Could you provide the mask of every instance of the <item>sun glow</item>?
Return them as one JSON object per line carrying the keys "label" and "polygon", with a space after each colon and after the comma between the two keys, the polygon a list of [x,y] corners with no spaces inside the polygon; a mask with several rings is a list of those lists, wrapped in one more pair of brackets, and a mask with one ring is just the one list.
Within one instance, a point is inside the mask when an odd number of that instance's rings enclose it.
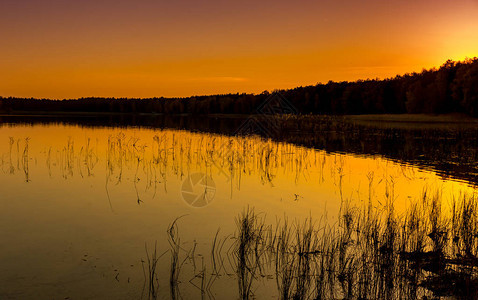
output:
{"label": "sun glow", "polygon": [[2,40],[0,51],[0,96],[71,98],[87,96],[124,97],[186,96],[201,94],[247,92],[258,93],[268,90],[308,85],[320,82],[392,77],[396,75],[439,66],[448,59],[459,60],[478,55],[478,6],[471,1],[452,3],[445,1],[432,1],[384,3],[378,1],[331,3],[277,1],[273,3],[246,1],[240,5],[211,0],[201,4],[188,0],[171,3],[160,1],[119,2],[105,1],[101,3],[87,1],[83,4],[68,2],[45,7],[32,0],[0,4],[0,10],[6,14],[0,21],[0,33]]}

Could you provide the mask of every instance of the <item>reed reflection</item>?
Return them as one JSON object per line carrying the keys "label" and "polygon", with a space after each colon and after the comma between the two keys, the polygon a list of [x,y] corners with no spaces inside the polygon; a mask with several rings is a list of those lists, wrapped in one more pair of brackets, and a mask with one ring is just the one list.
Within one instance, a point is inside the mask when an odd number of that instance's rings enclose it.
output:
{"label": "reed reflection", "polygon": [[[423,188],[423,183],[430,185],[453,185],[453,181],[443,180],[433,172],[410,165],[397,163],[378,157],[363,157],[322,151],[269,140],[256,136],[232,137],[210,134],[199,134],[173,130],[156,130],[141,138],[130,132],[111,132],[107,137],[89,136],[82,138],[70,137],[56,145],[47,147],[41,145],[41,141],[29,137],[23,138],[9,137],[7,152],[2,155],[1,168],[3,172],[13,175],[22,171],[26,183],[33,179],[30,173],[30,163],[34,162],[37,168],[44,164],[50,178],[59,176],[65,180],[91,178],[99,180],[103,177],[106,195],[111,202],[110,189],[119,186],[131,186],[136,196],[135,202],[139,205],[150,199],[154,199],[161,193],[170,193],[169,184],[183,181],[188,176],[196,172],[205,174],[218,184],[223,192],[220,197],[232,198],[236,191],[240,191],[244,180],[252,180],[256,185],[272,189],[287,188],[296,202],[305,197],[300,190],[294,190],[294,186],[306,184],[332,190],[338,200],[354,199],[359,200],[367,199],[377,205],[380,201],[379,196],[385,194],[387,198],[401,199],[403,205],[412,192],[416,196]],[[407,195],[402,194],[395,195],[391,194],[397,185],[401,188],[408,185]],[[30,146],[33,141],[36,145],[32,151]]]}

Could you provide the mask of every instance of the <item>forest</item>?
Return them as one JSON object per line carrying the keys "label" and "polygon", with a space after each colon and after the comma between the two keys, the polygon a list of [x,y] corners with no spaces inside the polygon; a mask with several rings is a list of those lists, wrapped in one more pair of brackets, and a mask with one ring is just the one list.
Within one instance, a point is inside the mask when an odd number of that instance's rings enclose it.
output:
{"label": "forest", "polygon": [[29,114],[72,113],[112,113],[185,114],[203,115],[208,114],[257,114],[257,108],[273,93],[280,93],[299,114],[323,114],[334,115],[357,114],[378,114],[425,113],[429,114],[464,113],[478,118],[478,57],[458,62],[448,60],[440,68],[425,69],[420,73],[409,73],[382,80],[376,79],[359,80],[354,82],[336,82],[320,83],[313,86],[299,87],[287,90],[265,91],[260,94],[232,94],[201,96],[195,96],[184,98],[150,98],[146,99],[122,98],[103,98],[93,97],[61,100],[26,98],[0,97],[0,114],[14,114],[25,113]]}

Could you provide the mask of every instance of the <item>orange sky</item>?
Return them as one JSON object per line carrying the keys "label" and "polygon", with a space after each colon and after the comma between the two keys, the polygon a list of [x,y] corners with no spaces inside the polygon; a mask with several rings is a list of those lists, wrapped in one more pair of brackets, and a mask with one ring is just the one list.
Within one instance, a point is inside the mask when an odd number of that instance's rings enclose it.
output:
{"label": "orange sky", "polygon": [[237,92],[258,92],[280,88],[289,88],[334,80],[349,80],[387,77],[440,65],[449,58],[456,60],[478,56],[478,1],[354,1],[348,0],[304,1],[266,0],[262,1],[180,0],[176,1],[148,0],[127,1],[121,0],[89,0],[77,1],[55,0],[5,0],[0,3],[0,96],[64,98],[91,96],[136,97],[175,96]]}

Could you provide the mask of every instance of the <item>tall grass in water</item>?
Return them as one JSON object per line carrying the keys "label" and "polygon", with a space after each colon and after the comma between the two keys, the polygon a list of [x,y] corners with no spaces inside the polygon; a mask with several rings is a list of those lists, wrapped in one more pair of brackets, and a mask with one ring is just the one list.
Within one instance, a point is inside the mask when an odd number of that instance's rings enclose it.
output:
{"label": "tall grass in water", "polygon": [[[134,136],[120,132],[109,136],[105,139],[95,139],[86,135],[85,140],[69,137],[62,146],[53,146],[43,150],[45,163],[51,177],[59,173],[66,181],[76,176],[87,177],[103,172],[97,168],[105,163],[106,169],[105,185],[107,190],[110,183],[117,185],[128,179],[137,187],[139,203],[145,200],[144,194],[151,189],[155,195],[158,184],[163,185],[165,190],[168,176],[174,175],[181,180],[192,172],[214,173],[218,176],[226,176],[231,183],[231,191],[234,186],[240,187],[243,176],[255,175],[264,184],[273,184],[278,173],[284,169],[289,173],[294,175],[297,182],[301,177],[307,178],[309,171],[321,165],[323,169],[328,157],[323,153],[317,161],[315,150],[275,142],[257,137],[229,137],[217,135],[198,134],[160,130],[150,139],[141,140]],[[31,152],[29,139],[10,137],[6,144],[5,165],[9,174],[23,171],[29,182],[28,165],[29,161],[43,159],[37,152]],[[0,152],[0,158],[4,156]]]}
{"label": "tall grass in water", "polygon": [[[231,275],[224,263],[228,261],[234,270],[239,299],[256,298],[263,295],[263,285],[276,283],[277,293],[266,289],[266,295],[284,299],[428,299],[448,297],[459,299],[477,299],[478,273],[478,199],[473,195],[462,195],[450,203],[449,208],[442,202],[440,194],[424,192],[422,197],[412,202],[406,212],[399,214],[393,206],[393,189],[390,189],[385,207],[379,209],[372,206],[356,207],[347,201],[342,204],[338,221],[332,225],[324,218],[315,220],[311,217],[301,220],[278,219],[270,226],[265,215],[248,208],[236,218],[236,233],[223,239],[216,232],[211,247],[209,266],[205,257],[196,253],[196,242],[190,251],[182,248],[176,219],[170,226],[168,232],[170,247],[170,298],[180,299],[180,276],[198,288],[202,297],[215,295],[211,288],[213,282],[217,288],[227,281],[223,274]],[[148,278],[150,298],[155,298],[158,293],[156,265],[159,258],[154,250],[148,254]],[[202,262],[197,272],[195,258],[200,258]],[[185,265],[186,260],[190,260],[192,264]]]}
{"label": "tall grass in water", "polygon": [[[168,240],[170,247],[171,260],[170,269],[170,278],[169,282],[170,286],[170,293],[171,299],[181,299],[179,285],[180,272],[185,262],[191,257],[191,253],[194,249],[186,250],[181,247],[181,241],[177,224],[177,221],[184,216],[175,219],[170,225],[167,231]],[[185,252],[184,257],[180,255],[180,251]]]}
{"label": "tall grass in water", "polygon": [[450,210],[446,210],[439,193],[431,194],[424,192],[423,197],[415,201],[404,214],[397,214],[393,205],[393,194],[391,191],[385,209],[381,210],[369,207],[356,208],[347,203],[343,204],[339,221],[331,226],[326,221],[314,222],[311,217],[301,222],[290,223],[287,219],[279,220],[275,227],[267,226],[264,217],[247,208],[237,219],[235,254],[240,298],[247,299],[254,295],[254,282],[260,272],[265,272],[269,269],[275,270],[275,278],[280,299],[420,299],[428,297],[451,297],[461,299],[475,299],[478,288],[478,199],[472,195],[464,195],[452,202]]}
{"label": "tall grass in water", "polygon": [[238,231],[238,235],[236,237],[236,245],[234,253],[234,257],[236,260],[236,274],[238,277],[238,284],[239,294],[241,299],[249,299],[253,294],[252,283],[259,275],[264,264],[264,260],[267,249],[268,241],[267,229],[264,222],[264,218],[254,212],[254,210],[248,208],[236,221]]}
{"label": "tall grass in water", "polygon": [[170,245],[171,260],[170,273],[170,293],[172,299],[177,299],[179,295],[178,285],[179,279],[179,275],[182,264],[179,262],[180,242],[177,225],[175,220],[170,226],[167,232],[168,234],[168,241]]}
{"label": "tall grass in water", "polygon": [[25,182],[29,182],[30,181],[29,170],[29,142],[30,138],[28,137],[26,138],[25,139],[25,144],[23,153],[22,158],[22,164],[23,170],[25,177]]}
{"label": "tall grass in water", "polygon": [[148,299],[154,300],[158,298],[159,280],[158,276],[157,271],[159,260],[165,253],[158,255],[157,251],[157,247],[156,242],[153,250],[150,254],[147,246],[145,243],[145,250],[147,258],[147,262],[148,274],[144,269],[144,262],[142,259],[143,267],[143,271],[145,278],[145,284],[147,284],[148,290]]}

